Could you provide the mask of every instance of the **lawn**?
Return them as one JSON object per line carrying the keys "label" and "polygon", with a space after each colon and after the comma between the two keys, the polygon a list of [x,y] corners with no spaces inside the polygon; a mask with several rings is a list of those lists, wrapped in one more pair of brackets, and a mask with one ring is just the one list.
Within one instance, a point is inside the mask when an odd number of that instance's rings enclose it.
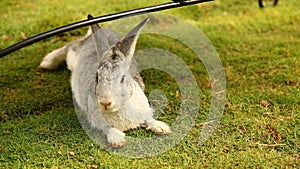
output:
{"label": "lawn", "polygon": [[[300,0],[281,0],[276,8],[259,9],[257,1],[218,0],[214,2],[169,10],[162,13],[176,16],[197,27],[207,36],[215,47],[223,64],[227,84],[225,108],[217,129],[205,143],[199,144],[198,140],[210,107],[211,84],[205,68],[198,58],[176,41],[171,41],[166,37],[142,36],[138,43],[138,48],[156,47],[171,51],[176,54],[185,61],[194,75],[199,88],[200,107],[198,116],[193,127],[180,143],[162,154],[145,158],[129,158],[101,148],[86,135],[79,122],[74,109],[70,84],[70,73],[64,64],[56,71],[43,71],[38,68],[41,59],[50,51],[84,35],[87,28],[76,30],[44,40],[10,54],[0,60],[0,168],[297,168],[300,164],[300,55]],[[97,16],[167,2],[162,0],[145,1],[107,0],[90,1],[76,0],[53,0],[35,1],[2,0],[0,11],[0,49],[37,34],[86,18],[88,13]],[[158,88],[164,92],[168,100],[165,110],[159,118],[170,124],[174,121],[178,112],[178,85],[168,74],[158,70],[148,70],[142,72],[147,87],[146,93]],[[151,133],[141,129],[126,133],[134,137],[148,137]]]}

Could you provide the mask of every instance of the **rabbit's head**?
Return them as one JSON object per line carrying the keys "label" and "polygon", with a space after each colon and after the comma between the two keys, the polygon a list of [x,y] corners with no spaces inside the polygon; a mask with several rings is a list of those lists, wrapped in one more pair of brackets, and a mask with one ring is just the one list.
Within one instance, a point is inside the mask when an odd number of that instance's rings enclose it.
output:
{"label": "rabbit's head", "polygon": [[99,66],[97,70],[96,81],[96,95],[99,107],[102,112],[113,112],[117,111],[122,104],[126,104],[126,100],[130,98],[135,90],[137,89],[133,89],[140,86],[134,84],[135,82],[132,76],[130,75],[129,70],[132,59],[137,41],[139,32],[142,27],[149,19],[146,19],[143,21],[133,29],[121,40],[116,41],[115,43],[111,43],[116,38],[110,39],[115,36],[112,31],[104,28],[100,28],[98,25],[92,25],[93,37],[96,47],[97,54],[99,58]]}

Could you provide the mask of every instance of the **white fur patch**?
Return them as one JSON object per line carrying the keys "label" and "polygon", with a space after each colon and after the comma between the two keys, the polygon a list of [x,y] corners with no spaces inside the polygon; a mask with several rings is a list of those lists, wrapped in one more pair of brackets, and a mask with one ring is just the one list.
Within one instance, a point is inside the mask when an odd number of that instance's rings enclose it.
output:
{"label": "white fur patch", "polygon": [[107,139],[108,143],[112,145],[112,147],[119,147],[123,146],[126,142],[125,137],[125,133],[124,133],[121,131],[115,128],[111,128],[108,133],[107,135]]}
{"label": "white fur patch", "polygon": [[54,50],[45,56],[40,64],[39,68],[44,69],[53,70],[58,68],[59,64],[61,64],[66,58],[66,51],[65,47],[62,47],[55,50]]}
{"label": "white fur patch", "polygon": [[148,131],[149,129],[157,134],[167,134],[171,133],[171,130],[169,126],[165,123],[161,121],[155,120],[154,121],[146,125],[149,127],[147,127]]}
{"label": "white fur patch", "polygon": [[66,61],[68,69],[72,72],[75,70],[76,65],[77,61],[77,55],[79,54],[72,50],[69,50],[67,56]]}

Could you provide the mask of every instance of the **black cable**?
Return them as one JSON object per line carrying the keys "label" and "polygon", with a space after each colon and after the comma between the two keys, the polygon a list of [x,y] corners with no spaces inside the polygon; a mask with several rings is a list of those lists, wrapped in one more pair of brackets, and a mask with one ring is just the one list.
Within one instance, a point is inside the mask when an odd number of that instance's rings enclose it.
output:
{"label": "black cable", "polygon": [[211,1],[215,1],[213,0],[173,0],[174,2],[167,3],[154,6],[153,6],[126,11],[113,14],[106,15],[98,17],[96,17],[93,19],[85,20],[77,22],[64,26],[45,32],[32,37],[17,43],[6,48],[0,51],[0,58],[1,58],[17,50],[30,45],[41,40],[69,31],[80,28],[86,26],[91,25],[96,23],[109,21],[117,19],[136,15],[153,12],[184,6],[200,3]]}

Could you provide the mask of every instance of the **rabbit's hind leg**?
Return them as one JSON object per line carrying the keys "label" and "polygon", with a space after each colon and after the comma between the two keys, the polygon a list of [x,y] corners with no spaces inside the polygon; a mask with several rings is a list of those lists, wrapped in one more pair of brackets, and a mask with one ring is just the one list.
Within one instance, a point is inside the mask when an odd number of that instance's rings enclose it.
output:
{"label": "rabbit's hind leg", "polygon": [[60,48],[54,50],[46,55],[41,62],[39,67],[42,69],[53,70],[57,69],[60,64],[65,61],[67,62],[68,68],[69,70],[73,71],[75,67],[77,59],[77,56],[81,50],[82,47],[91,35],[92,31],[89,29],[86,35],[82,38],[71,42],[67,44]]}
{"label": "rabbit's hind leg", "polygon": [[42,69],[50,70],[54,70],[58,68],[58,67],[62,62],[66,60],[66,56],[67,52],[68,51],[66,46],[63,46],[63,47],[56,49],[46,55],[42,60],[39,66]]}

